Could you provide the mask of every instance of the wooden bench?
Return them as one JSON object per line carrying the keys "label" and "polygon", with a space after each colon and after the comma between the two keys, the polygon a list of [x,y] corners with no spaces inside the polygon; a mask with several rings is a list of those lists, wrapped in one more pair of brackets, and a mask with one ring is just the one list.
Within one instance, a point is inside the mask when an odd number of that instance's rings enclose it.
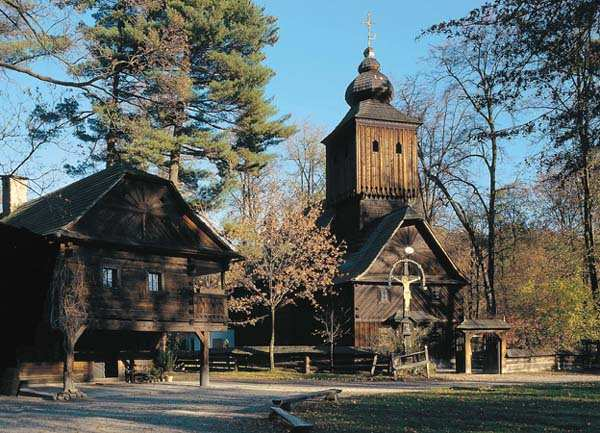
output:
{"label": "wooden bench", "polygon": [[285,410],[291,410],[292,404],[298,403],[306,400],[323,399],[330,401],[337,401],[337,395],[342,391],[339,389],[328,389],[326,390],[294,396],[272,400],[273,404]]}
{"label": "wooden bench", "polygon": [[290,427],[292,432],[309,432],[313,428],[313,424],[310,423],[296,416],[291,414],[285,410],[280,407],[275,407],[271,407],[271,415],[274,419],[277,417]]}

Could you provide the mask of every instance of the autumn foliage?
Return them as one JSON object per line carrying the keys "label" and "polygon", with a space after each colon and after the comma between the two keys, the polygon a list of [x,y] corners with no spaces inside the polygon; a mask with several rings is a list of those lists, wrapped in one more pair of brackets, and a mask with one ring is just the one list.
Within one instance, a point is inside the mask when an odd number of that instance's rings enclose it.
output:
{"label": "autumn foliage", "polygon": [[267,195],[268,199],[264,201],[264,206],[257,218],[242,220],[231,226],[229,235],[238,240],[240,254],[245,255],[245,260],[234,264],[228,277],[231,294],[229,306],[230,310],[236,317],[242,317],[242,324],[252,324],[267,318],[271,321],[270,358],[271,368],[274,367],[275,328],[277,313],[283,307],[294,305],[302,299],[316,306],[319,293],[325,292],[333,283],[343,252],[327,226],[321,226],[318,221],[322,211],[320,206],[308,205],[275,189],[271,189]]}

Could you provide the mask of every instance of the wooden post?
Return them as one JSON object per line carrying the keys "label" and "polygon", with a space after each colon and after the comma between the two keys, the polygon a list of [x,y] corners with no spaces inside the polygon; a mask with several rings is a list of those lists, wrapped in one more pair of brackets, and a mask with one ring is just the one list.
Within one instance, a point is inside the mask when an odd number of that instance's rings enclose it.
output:
{"label": "wooden post", "polygon": [[158,345],[158,350],[162,352],[166,352],[167,348],[167,344],[168,336],[166,332],[162,332],[160,336],[159,342]]}
{"label": "wooden post", "polygon": [[374,376],[376,371],[377,362],[378,356],[376,353],[373,358],[373,361],[371,369],[371,376]]}
{"label": "wooden post", "polygon": [[209,335],[208,331],[195,331],[201,342],[201,351],[202,349],[199,378],[199,382],[200,386],[204,387],[209,386],[210,382],[209,375]]}
{"label": "wooden post", "polygon": [[306,374],[310,374],[311,372],[311,363],[310,356],[308,355],[305,356],[304,365],[304,373]]}
{"label": "wooden post", "polygon": [[500,334],[498,334],[499,343],[498,344],[498,373],[501,374],[505,373],[506,353],[506,341],[504,333]]}
{"label": "wooden post", "polygon": [[63,392],[66,393],[76,392],[73,376],[74,356],[74,350],[76,343],[86,329],[86,326],[81,326],[75,333],[74,335],[67,335],[71,333],[66,333],[64,336],[64,347],[65,355],[63,367]]}
{"label": "wooden post", "polygon": [[472,365],[471,360],[472,356],[471,343],[471,334],[465,331],[464,353],[465,360],[464,364],[465,368],[465,373],[467,374],[471,374],[472,372]]}
{"label": "wooden post", "polygon": [[426,369],[426,376],[429,380],[430,376],[430,367],[429,360],[428,347],[426,344],[424,348],[425,353]]}

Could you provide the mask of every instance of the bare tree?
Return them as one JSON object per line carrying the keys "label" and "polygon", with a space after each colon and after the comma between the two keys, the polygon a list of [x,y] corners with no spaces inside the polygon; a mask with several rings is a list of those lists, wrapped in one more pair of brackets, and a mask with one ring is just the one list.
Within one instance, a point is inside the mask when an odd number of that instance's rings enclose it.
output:
{"label": "bare tree", "polygon": [[[431,178],[442,193],[468,235],[477,265],[480,269],[488,314],[495,315],[497,311],[496,293],[497,209],[498,193],[504,189],[498,178],[498,165],[501,157],[503,141],[530,125],[531,121],[516,126],[514,118],[516,96],[512,90],[512,84],[504,79],[508,70],[520,67],[511,63],[503,51],[498,48],[496,40],[501,34],[481,29],[468,29],[463,32],[454,32],[441,44],[434,47],[431,52],[431,59],[436,65],[436,80],[458,94],[458,102],[466,108],[466,127],[451,154],[444,156],[444,171],[425,170],[425,175]],[[429,29],[426,34],[447,34],[444,23]]]}
{"label": "bare tree", "polygon": [[55,264],[49,299],[50,305],[50,323],[53,328],[58,330],[62,333],[65,354],[63,376],[63,397],[69,399],[74,396],[80,396],[75,384],[73,376],[74,352],[76,342],[85,330],[88,319],[87,302],[87,285],[85,279],[85,265],[76,257],[67,257],[68,253],[62,252],[57,259]]}
{"label": "bare tree", "polygon": [[317,306],[315,316],[318,326],[313,333],[329,345],[329,353],[330,371],[334,372],[334,359],[335,345],[345,336],[350,333],[350,325],[352,317],[352,311],[348,308],[337,308],[332,298]]}
{"label": "bare tree", "polygon": [[294,187],[301,196],[306,198],[307,202],[314,202],[323,198],[325,183],[325,146],[320,142],[324,136],[324,132],[323,128],[313,125],[306,121],[298,127],[298,132],[286,141],[286,154],[285,159],[291,162],[294,169],[291,180]]}
{"label": "bare tree", "polygon": [[453,170],[452,166],[464,166],[465,162],[461,158],[464,153],[462,149],[468,138],[470,129],[473,123],[471,113],[456,87],[449,86],[438,92],[432,87],[430,82],[419,78],[409,78],[399,85],[396,99],[396,103],[401,110],[414,117],[421,119],[423,123],[418,130],[418,155],[420,167],[420,194],[421,206],[425,219],[431,224],[438,224],[443,216],[448,204],[446,197],[439,186],[438,179],[447,179],[447,173]]}

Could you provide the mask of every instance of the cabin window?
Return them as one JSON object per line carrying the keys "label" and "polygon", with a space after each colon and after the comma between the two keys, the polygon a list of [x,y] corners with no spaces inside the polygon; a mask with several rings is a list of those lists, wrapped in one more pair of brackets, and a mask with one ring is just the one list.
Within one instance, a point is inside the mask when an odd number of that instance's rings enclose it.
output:
{"label": "cabin window", "polygon": [[402,143],[398,142],[396,144],[396,154],[401,154],[402,152]]}
{"label": "cabin window", "polygon": [[114,268],[104,267],[102,270],[102,283],[103,287],[109,289],[113,289],[117,287],[117,279],[118,271]]}
{"label": "cabin window", "polygon": [[149,272],[147,276],[147,288],[149,292],[157,292],[161,289],[162,277],[160,273],[153,272]]}
{"label": "cabin window", "polygon": [[379,290],[379,302],[389,302],[390,300],[389,288],[381,287]]}
{"label": "cabin window", "polygon": [[379,142],[376,140],[375,139],[372,143],[372,148],[373,152],[379,152]]}

